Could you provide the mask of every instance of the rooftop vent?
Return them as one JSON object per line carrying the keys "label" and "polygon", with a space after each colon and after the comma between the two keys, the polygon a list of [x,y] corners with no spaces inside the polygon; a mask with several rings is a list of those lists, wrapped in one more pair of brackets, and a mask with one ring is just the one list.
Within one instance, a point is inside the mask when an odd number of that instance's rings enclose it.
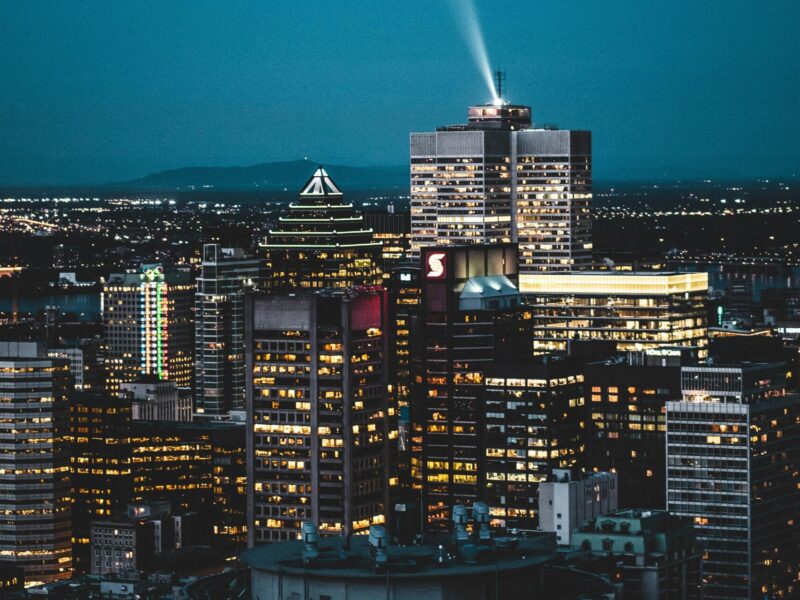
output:
{"label": "rooftop vent", "polygon": [[487,504],[482,502],[476,502],[473,504],[472,515],[477,531],[475,532],[480,540],[491,540],[491,534],[489,526],[489,508]]}
{"label": "rooftop vent", "polygon": [[303,545],[303,561],[304,565],[307,565],[318,557],[319,553],[318,549],[319,535],[317,526],[312,521],[306,521],[302,523],[301,534]]}
{"label": "rooftop vent", "polygon": [[384,527],[380,525],[370,526],[369,537],[370,551],[373,569],[377,571],[385,569],[388,559],[386,551],[388,544],[389,536]]}
{"label": "rooftop vent", "polygon": [[458,504],[453,506],[452,517],[454,525],[454,537],[456,542],[463,542],[468,540],[468,534],[466,528],[468,520],[468,515],[466,506]]}

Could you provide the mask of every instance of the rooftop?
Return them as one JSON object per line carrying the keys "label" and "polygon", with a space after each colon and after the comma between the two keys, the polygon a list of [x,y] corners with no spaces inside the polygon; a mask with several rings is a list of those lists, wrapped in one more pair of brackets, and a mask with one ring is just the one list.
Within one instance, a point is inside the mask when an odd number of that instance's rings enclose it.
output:
{"label": "rooftop", "polygon": [[342,192],[340,190],[332,180],[324,168],[320,166],[306,183],[300,193],[300,196],[341,196]]}
{"label": "rooftop", "polygon": [[708,274],[699,272],[683,273],[665,271],[659,272],[574,271],[569,273],[520,274],[520,291],[524,294],[549,294],[602,295],[669,295],[679,293],[708,292]]}
{"label": "rooftop", "polygon": [[476,552],[473,560],[465,559],[452,542],[452,537],[447,535],[432,539],[429,544],[406,546],[388,546],[385,551],[388,559],[385,572],[376,572],[372,567],[371,547],[367,536],[352,536],[349,549],[343,549],[343,537],[324,538],[318,543],[319,556],[305,567],[303,560],[304,544],[300,541],[281,542],[259,546],[242,553],[241,559],[254,570],[300,575],[313,572],[316,576],[338,578],[385,579],[388,573],[397,578],[457,577],[472,574],[491,572],[510,572],[545,563],[553,559],[556,553],[555,538],[553,534],[541,533],[525,538],[494,538],[491,542],[491,550],[484,546],[471,546]]}

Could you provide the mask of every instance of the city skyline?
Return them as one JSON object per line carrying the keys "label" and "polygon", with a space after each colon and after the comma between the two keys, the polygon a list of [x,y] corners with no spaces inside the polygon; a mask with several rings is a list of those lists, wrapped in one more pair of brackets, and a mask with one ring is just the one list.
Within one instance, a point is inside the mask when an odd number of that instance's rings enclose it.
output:
{"label": "city skyline", "polygon": [[[193,166],[233,166],[307,157],[324,163],[362,165],[403,165],[409,133],[461,121],[464,107],[491,99],[458,24],[461,3],[433,3],[419,11],[400,5],[371,10],[363,2],[331,4],[221,6],[217,3],[115,6],[81,2],[48,5],[46,9],[8,2],[0,5],[7,49],[0,70],[6,89],[0,113],[0,185],[81,184],[125,181],[166,169]],[[544,6],[508,2],[496,7],[475,2],[492,68],[506,70],[508,97],[514,102],[532,105],[534,123],[593,130],[596,180],[670,178],[793,176],[800,152],[790,141],[800,133],[797,87],[790,83],[799,43],[791,27],[800,15],[800,6],[778,1],[752,10],[744,3],[728,3],[724,12],[709,4],[680,2],[643,9],[637,4]]]}
{"label": "city skyline", "polygon": [[[96,3],[88,0],[14,7],[0,0],[0,22],[11,30],[0,70],[0,171],[0,597],[141,600],[437,600],[772,600],[800,598],[800,190],[796,89],[787,87],[800,45],[791,26],[800,9],[779,0],[752,11],[742,2],[719,8],[685,0],[643,8],[626,0],[609,7],[578,0],[549,7],[509,0],[452,0],[423,4],[289,3]],[[50,178],[51,185],[8,186],[8,178]],[[252,167],[167,167],[236,163]]]}

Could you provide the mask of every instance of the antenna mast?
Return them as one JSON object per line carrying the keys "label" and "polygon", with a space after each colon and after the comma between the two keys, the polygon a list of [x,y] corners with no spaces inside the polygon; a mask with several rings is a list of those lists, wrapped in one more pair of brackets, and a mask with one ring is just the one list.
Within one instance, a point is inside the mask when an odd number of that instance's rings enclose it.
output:
{"label": "antenna mast", "polygon": [[503,98],[503,87],[506,80],[506,72],[498,70],[495,73],[495,77],[496,89],[499,100]]}

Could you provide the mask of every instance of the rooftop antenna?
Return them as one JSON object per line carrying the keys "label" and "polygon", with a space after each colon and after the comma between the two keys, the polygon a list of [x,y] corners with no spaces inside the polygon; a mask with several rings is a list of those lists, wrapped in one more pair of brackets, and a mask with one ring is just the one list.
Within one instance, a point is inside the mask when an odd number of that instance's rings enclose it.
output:
{"label": "rooftop antenna", "polygon": [[494,76],[495,74],[495,84],[497,95],[498,100],[503,100],[503,87],[506,80],[506,74],[504,71],[496,70]]}

